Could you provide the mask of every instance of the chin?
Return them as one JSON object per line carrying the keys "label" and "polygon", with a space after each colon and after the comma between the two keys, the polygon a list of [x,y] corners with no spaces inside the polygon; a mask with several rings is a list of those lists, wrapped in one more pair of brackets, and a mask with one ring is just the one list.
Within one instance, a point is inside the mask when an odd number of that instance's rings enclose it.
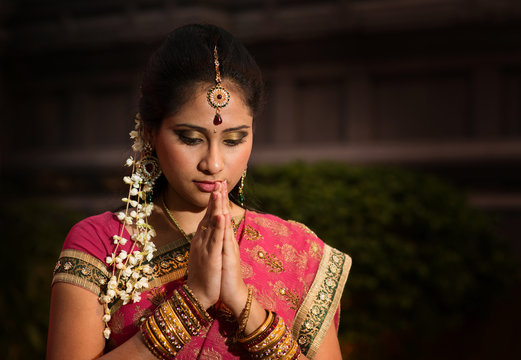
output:
{"label": "chin", "polygon": [[207,208],[210,198],[211,193],[201,193],[196,197],[192,198],[192,200],[191,202],[195,207],[200,208]]}

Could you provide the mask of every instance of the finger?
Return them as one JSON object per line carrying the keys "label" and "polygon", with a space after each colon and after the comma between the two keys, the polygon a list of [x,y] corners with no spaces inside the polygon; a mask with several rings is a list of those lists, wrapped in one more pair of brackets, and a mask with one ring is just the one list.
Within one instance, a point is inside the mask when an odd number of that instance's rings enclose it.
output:
{"label": "finger", "polygon": [[222,187],[223,209],[222,207],[223,214],[227,214],[231,212],[229,206],[228,188],[227,185],[228,185],[226,180],[225,180]]}
{"label": "finger", "polygon": [[226,252],[227,245],[228,239],[229,241],[230,231],[234,232],[231,230],[230,221],[230,215],[229,213],[224,215],[224,224],[225,222],[223,237],[224,242],[223,243],[223,251]]}
{"label": "finger", "polygon": [[222,195],[220,191],[214,191],[216,192],[212,193],[212,198],[214,203],[212,207],[212,211],[211,215],[212,219],[216,216],[222,214]]}
{"label": "finger", "polygon": [[226,223],[226,227],[224,236],[223,251],[224,253],[229,254],[234,254],[238,253],[238,246],[234,233],[231,221],[231,214],[227,214]]}
{"label": "finger", "polygon": [[222,253],[223,241],[224,234],[225,230],[225,217],[222,215],[216,215],[215,218],[215,224],[212,228],[212,231],[210,236],[210,240],[207,244],[207,250],[210,256],[213,256]]}
{"label": "finger", "polygon": [[205,214],[201,220],[200,225],[202,224],[208,226],[205,224],[209,224],[215,205],[215,200],[213,195],[214,193],[213,191],[210,195],[208,205]]}

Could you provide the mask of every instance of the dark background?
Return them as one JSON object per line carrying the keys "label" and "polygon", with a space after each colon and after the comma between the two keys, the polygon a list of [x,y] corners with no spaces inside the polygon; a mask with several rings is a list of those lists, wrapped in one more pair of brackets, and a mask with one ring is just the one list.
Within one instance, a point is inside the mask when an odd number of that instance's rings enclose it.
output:
{"label": "dark background", "polygon": [[[508,239],[516,256],[521,256],[521,243],[518,229],[521,224],[521,3],[517,0],[343,0],[332,1],[292,0],[179,0],[1,0],[0,5],[0,43],[1,175],[6,205],[22,201],[51,203],[72,212],[92,214],[118,206],[124,162],[130,145],[128,135],[137,106],[140,74],[149,55],[171,29],[190,22],[211,22],[228,29],[246,44],[264,71],[269,98],[264,112],[256,121],[255,148],[251,166],[301,161],[331,160],[341,163],[400,167],[417,172],[435,174],[462,190],[471,206],[494,217],[496,233]],[[30,214],[36,210],[29,205],[25,211]]]}

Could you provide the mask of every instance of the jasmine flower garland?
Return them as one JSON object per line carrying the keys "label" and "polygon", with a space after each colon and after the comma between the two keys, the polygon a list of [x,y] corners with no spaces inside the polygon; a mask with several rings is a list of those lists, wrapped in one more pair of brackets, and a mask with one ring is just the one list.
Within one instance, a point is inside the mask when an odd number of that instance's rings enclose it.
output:
{"label": "jasmine flower garland", "polygon": [[[152,226],[147,221],[154,207],[149,195],[153,190],[154,180],[148,179],[140,171],[140,162],[143,157],[144,143],[142,134],[143,124],[138,112],[135,121],[135,129],[129,133],[134,142],[132,148],[135,154],[127,159],[125,165],[132,168],[132,174],[123,178],[124,182],[129,185],[128,196],[121,199],[125,206],[125,210],[118,213],[117,217],[123,224],[119,233],[113,236],[114,250],[111,255],[106,257],[106,263],[112,268],[112,274],[107,286],[106,291],[101,293],[99,300],[104,306],[104,315],[102,319],[105,324],[104,335],[106,339],[110,338],[111,331],[108,324],[111,318],[109,304],[113,304],[119,300],[124,305],[131,301],[138,302],[142,299],[140,293],[149,287],[148,277],[153,271],[151,267],[143,262],[150,262],[156,249],[152,239],[156,234]],[[130,239],[123,237],[124,230],[126,225],[133,226],[134,231]],[[132,246],[129,252],[121,249],[128,241],[132,241]]]}

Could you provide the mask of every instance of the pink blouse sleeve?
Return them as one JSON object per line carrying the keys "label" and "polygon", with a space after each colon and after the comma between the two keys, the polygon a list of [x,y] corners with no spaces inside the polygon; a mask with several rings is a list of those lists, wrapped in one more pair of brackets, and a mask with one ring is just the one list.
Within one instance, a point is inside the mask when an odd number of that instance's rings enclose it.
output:
{"label": "pink blouse sleeve", "polygon": [[79,286],[91,291],[99,295],[103,286],[107,283],[110,276],[105,260],[108,255],[112,253],[114,247],[112,237],[120,232],[122,225],[110,211],[105,213],[87,218],[73,226],[65,240],[59,259],[56,265],[52,284],[63,282]]}

